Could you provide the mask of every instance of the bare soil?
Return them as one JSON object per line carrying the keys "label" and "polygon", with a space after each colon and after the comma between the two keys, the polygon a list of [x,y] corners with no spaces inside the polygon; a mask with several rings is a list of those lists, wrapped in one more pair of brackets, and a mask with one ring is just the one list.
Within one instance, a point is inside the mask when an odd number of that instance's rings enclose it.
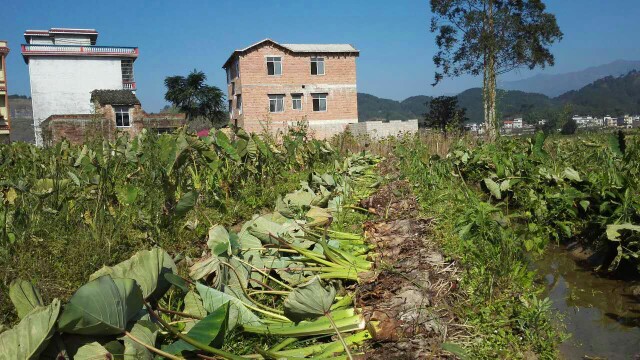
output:
{"label": "bare soil", "polygon": [[365,233],[368,240],[377,246],[374,269],[365,276],[357,291],[357,305],[362,308],[367,320],[379,321],[373,340],[365,348],[364,359],[415,359],[456,358],[440,348],[442,343],[464,334],[464,327],[459,326],[451,308],[457,296],[458,280],[456,264],[447,262],[435,243],[431,229],[432,219],[419,217],[418,204],[407,181],[396,180],[382,187],[370,197],[361,201],[360,205],[381,217],[365,224]]}

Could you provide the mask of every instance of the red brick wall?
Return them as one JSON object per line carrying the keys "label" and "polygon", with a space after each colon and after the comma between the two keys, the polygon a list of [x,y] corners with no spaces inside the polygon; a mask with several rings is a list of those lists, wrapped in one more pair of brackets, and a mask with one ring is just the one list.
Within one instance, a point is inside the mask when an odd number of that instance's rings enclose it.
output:
{"label": "red brick wall", "polygon": [[139,104],[131,107],[130,114],[130,127],[116,127],[114,108],[110,104],[97,108],[96,114],[52,115],[42,123],[44,142],[48,145],[52,145],[64,139],[66,139],[72,143],[79,144],[85,142],[89,137],[102,136],[107,139],[112,140],[120,133],[127,133],[132,137],[138,134],[145,128],[153,129],[168,128],[176,128],[184,125],[185,121],[185,114],[146,114]]}
{"label": "red brick wall", "polygon": [[[311,129],[317,129],[320,137],[324,137],[323,133],[342,131],[347,122],[357,122],[356,56],[352,54],[317,54],[293,53],[271,44],[267,43],[258,46],[240,57],[240,77],[235,79],[236,94],[242,94],[243,102],[243,113],[239,116],[235,110],[233,118],[238,120],[238,124],[249,131],[260,131],[265,127],[261,124],[268,123],[270,128],[278,128],[297,121],[308,121]],[[282,76],[267,76],[266,56],[280,56],[282,60]],[[327,93],[327,112],[312,112],[312,93]],[[269,113],[269,94],[284,94],[284,111],[279,113]],[[323,56],[325,64],[325,75],[310,75],[310,60],[311,56]],[[302,94],[303,110],[292,110],[292,93]],[[231,92],[232,86],[228,84],[229,98],[234,100],[232,107],[236,108],[235,97]]]}

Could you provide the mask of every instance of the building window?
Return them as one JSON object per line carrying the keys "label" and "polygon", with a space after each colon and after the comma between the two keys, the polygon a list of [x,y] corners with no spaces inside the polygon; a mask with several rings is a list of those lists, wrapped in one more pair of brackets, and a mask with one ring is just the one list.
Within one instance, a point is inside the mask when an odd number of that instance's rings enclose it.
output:
{"label": "building window", "polygon": [[292,109],[295,110],[302,110],[302,94],[292,94]]}
{"label": "building window", "polygon": [[322,57],[312,57],[311,60],[311,75],[323,75],[325,74],[324,65],[324,58]]}
{"label": "building window", "polygon": [[233,102],[232,100],[228,100],[228,111],[230,118],[233,118]]}
{"label": "building window", "polygon": [[238,111],[238,115],[242,114],[242,96],[243,95],[240,94],[236,95],[236,108]]}
{"label": "building window", "polygon": [[126,107],[114,107],[116,122],[116,127],[129,127],[131,126],[130,121],[130,108]]}
{"label": "building window", "polygon": [[123,83],[129,83],[134,82],[133,61],[132,59],[122,59],[121,62],[122,79]]}
{"label": "building window", "polygon": [[313,100],[313,111],[316,112],[323,112],[327,110],[327,94],[312,94]]}
{"label": "building window", "polygon": [[281,57],[267,57],[267,71],[268,75],[281,75],[282,73],[282,62]]}
{"label": "building window", "polygon": [[284,110],[284,95],[269,95],[269,111],[273,113],[283,112]]}

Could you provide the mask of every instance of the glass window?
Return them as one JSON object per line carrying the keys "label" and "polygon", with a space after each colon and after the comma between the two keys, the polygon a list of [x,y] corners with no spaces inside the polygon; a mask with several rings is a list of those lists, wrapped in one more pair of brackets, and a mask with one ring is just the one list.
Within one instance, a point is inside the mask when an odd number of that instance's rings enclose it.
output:
{"label": "glass window", "polygon": [[228,100],[228,112],[231,119],[233,116],[233,104],[232,100]]}
{"label": "glass window", "polygon": [[292,94],[292,106],[293,110],[302,110],[302,94]]}
{"label": "glass window", "polygon": [[281,57],[267,57],[267,71],[268,75],[281,75],[282,73],[282,64]]}
{"label": "glass window", "polygon": [[327,94],[312,94],[313,100],[313,111],[316,112],[322,112],[327,110]]}
{"label": "glass window", "polygon": [[129,127],[131,126],[130,121],[130,108],[128,107],[115,107],[116,127]]}
{"label": "glass window", "polygon": [[273,113],[279,112],[283,112],[284,110],[284,95],[269,95],[269,111]]}
{"label": "glass window", "polygon": [[323,75],[325,74],[324,67],[324,58],[322,57],[312,57],[311,60],[311,75]]}
{"label": "glass window", "polygon": [[236,109],[238,110],[238,114],[242,114],[242,96],[243,95],[240,94],[236,95]]}
{"label": "glass window", "polygon": [[134,82],[133,61],[132,59],[125,59],[121,60],[121,65],[122,81],[125,83]]}

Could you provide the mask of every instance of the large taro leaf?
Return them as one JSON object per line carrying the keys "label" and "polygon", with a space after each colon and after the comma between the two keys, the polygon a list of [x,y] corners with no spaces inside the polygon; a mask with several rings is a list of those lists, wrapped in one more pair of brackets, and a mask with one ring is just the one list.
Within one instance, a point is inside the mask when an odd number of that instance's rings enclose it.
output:
{"label": "large taro leaf", "polygon": [[165,279],[164,275],[168,273],[177,273],[176,266],[169,254],[161,248],[154,248],[150,250],[143,250],[138,252],[129,259],[111,267],[104,267],[90,276],[90,281],[105,275],[109,275],[115,279],[134,279],[140,287],[145,299],[159,300],[170,287],[172,285]]}
{"label": "large taro leaf", "polygon": [[259,317],[252,312],[246,305],[244,302],[237,297],[217,290],[198,283],[196,287],[202,299],[205,308],[207,312],[212,313],[229,303],[228,318],[228,324],[227,329],[231,330],[237,325],[261,325],[262,323]]}
{"label": "large taro leaf", "polygon": [[54,299],[51,304],[45,307],[38,307],[24,317],[17,326],[11,329],[0,333],[0,360],[29,359],[37,359],[39,354],[43,351],[54,332],[54,327],[60,311],[60,300]]}
{"label": "large taro leaf", "polygon": [[39,307],[44,305],[41,295],[37,288],[30,282],[22,279],[18,279],[11,283],[9,290],[9,296],[17,312],[20,319],[22,319],[35,308]]}
{"label": "large taro leaf", "polygon": [[295,322],[299,322],[303,320],[316,318],[324,315],[329,312],[336,295],[336,289],[332,286],[323,286],[319,277],[317,276],[310,281],[295,288],[284,301],[284,313],[286,317]]}
{"label": "large taro leaf", "polygon": [[321,208],[317,207],[313,207],[305,215],[310,221],[306,225],[310,227],[322,227],[331,224],[333,217],[331,213],[326,209]]}
{"label": "large taro leaf", "polygon": [[[99,343],[95,341],[84,344],[76,350],[72,352],[72,358],[75,360],[93,360],[102,359],[106,360],[109,359],[113,359],[113,354],[109,350]],[[120,354],[123,352],[120,350]]]}
{"label": "large taro leaf", "polygon": [[302,207],[310,207],[312,203],[316,198],[316,194],[310,191],[301,191],[299,190],[292,193],[285,195],[283,201],[287,204],[291,206]]}
{"label": "large taro leaf", "polygon": [[[187,336],[204,344],[210,344],[213,342],[213,347],[221,347],[224,338],[229,306],[229,302],[224,306],[220,307],[210,314],[199,321],[188,331]],[[183,351],[192,351],[198,349],[195,347],[187,343],[183,340],[179,340],[161,349],[164,351],[171,354],[182,354]]]}
{"label": "large taro leaf", "polygon": [[196,190],[191,190],[183,195],[177,203],[174,210],[174,215],[179,218],[185,216],[189,211],[195,207],[199,194]]}
{"label": "large taro leaf", "polygon": [[60,332],[85,335],[114,335],[121,334],[125,331],[127,324],[139,311],[143,306],[143,295],[135,280],[129,279],[114,279],[107,275],[98,278],[84,285],[76,291],[60,316],[59,325]]}
{"label": "large taro leaf", "polygon": [[226,134],[222,130],[218,130],[215,135],[215,142],[217,146],[221,148],[228,157],[237,162],[241,162],[241,159],[237,152],[235,147],[231,143],[229,139]]}
{"label": "large taro leaf", "polygon": [[[134,324],[129,333],[138,340],[149,346],[155,347],[156,339],[159,330],[156,324],[148,320],[139,320]],[[124,342],[124,359],[152,360],[154,357],[152,353],[144,346],[134,341],[127,336],[121,338]]]}

